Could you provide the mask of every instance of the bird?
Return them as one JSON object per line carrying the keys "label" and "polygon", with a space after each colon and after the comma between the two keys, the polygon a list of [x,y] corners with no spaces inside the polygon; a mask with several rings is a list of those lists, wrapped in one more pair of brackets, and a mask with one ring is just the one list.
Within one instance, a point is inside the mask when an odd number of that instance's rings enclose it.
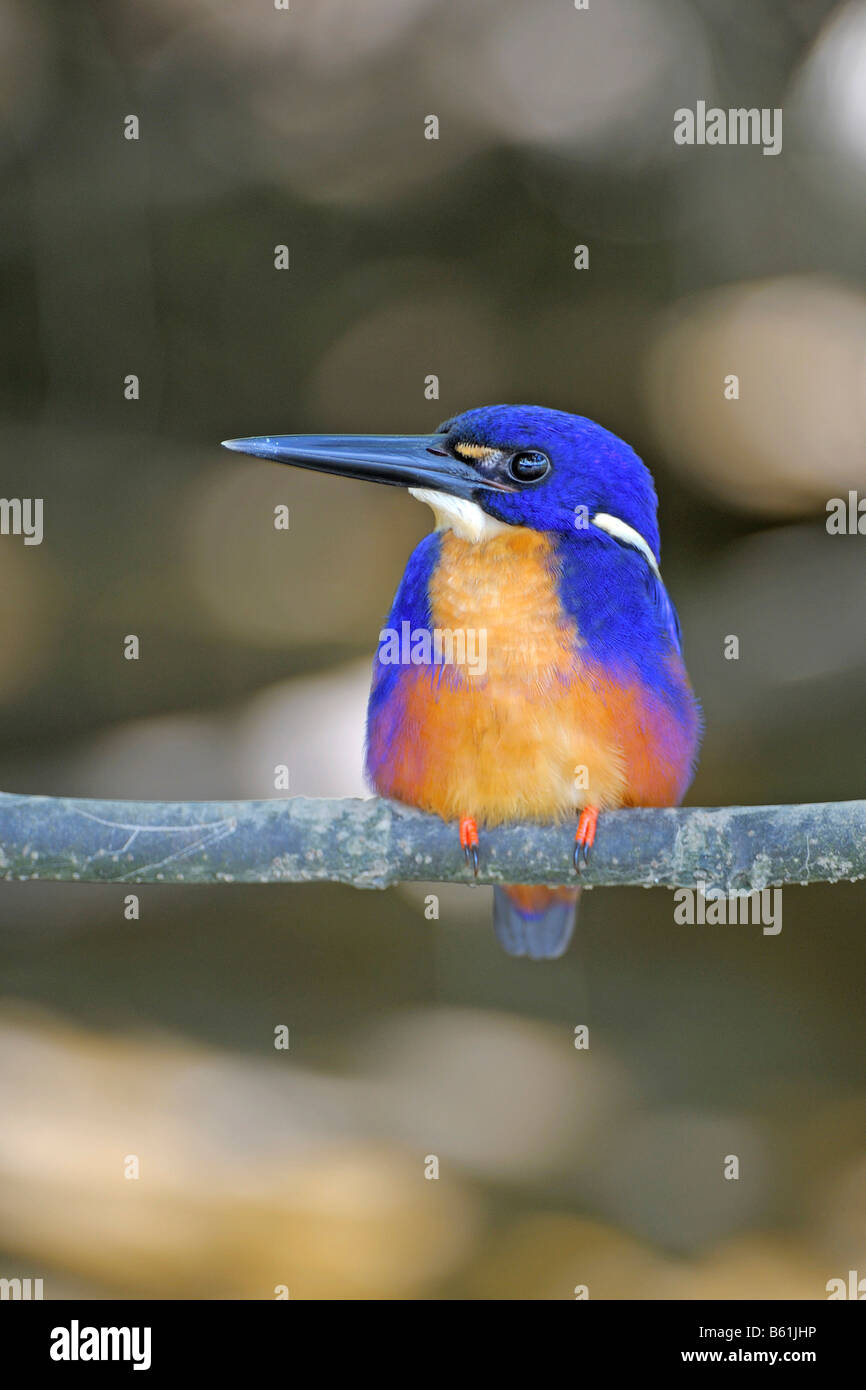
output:
{"label": "bird", "polygon": [[656,493],[650,470],[624,440],[587,417],[539,405],[495,405],[469,409],[448,419],[431,435],[272,435],[223,441],[230,450],[291,465],[401,487],[433,510],[434,526],[411,554],[378,645],[367,711],[366,770],[377,793],[457,823],[463,855],[477,876],[485,830],[509,822],[575,823],[572,884],[494,886],[494,931],[509,955],[541,961],[562,957],[573,934],[583,874],[596,840],[599,815],[616,808],[679,805],[692,779],[702,734],[702,714],[683,661],[680,623],[661,577]]}

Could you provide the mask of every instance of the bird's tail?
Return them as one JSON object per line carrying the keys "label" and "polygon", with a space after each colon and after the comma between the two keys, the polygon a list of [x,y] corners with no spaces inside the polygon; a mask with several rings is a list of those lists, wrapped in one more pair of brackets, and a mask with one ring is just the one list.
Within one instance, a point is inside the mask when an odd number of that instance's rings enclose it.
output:
{"label": "bird's tail", "polygon": [[511,956],[527,956],[533,960],[555,959],[565,952],[574,928],[581,889],[561,887],[553,888],[530,886],[494,886],[494,929],[499,942]]}

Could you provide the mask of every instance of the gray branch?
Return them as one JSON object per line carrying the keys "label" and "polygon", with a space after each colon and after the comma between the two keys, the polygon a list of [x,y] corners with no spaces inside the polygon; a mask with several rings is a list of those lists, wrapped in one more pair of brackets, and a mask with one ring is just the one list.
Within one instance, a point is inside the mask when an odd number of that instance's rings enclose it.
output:
{"label": "gray branch", "polygon": [[[460,848],[456,825],[384,800],[279,799],[249,802],[128,802],[0,794],[0,878],[127,883],[210,883],[341,882],[364,888],[382,888],[402,880],[472,882]],[[601,815],[591,866],[582,877],[586,885],[696,886],[748,890],[784,884],[866,878],[866,800],[828,804],[617,811]],[[575,884],[572,826],[512,825],[481,832],[479,883]]]}

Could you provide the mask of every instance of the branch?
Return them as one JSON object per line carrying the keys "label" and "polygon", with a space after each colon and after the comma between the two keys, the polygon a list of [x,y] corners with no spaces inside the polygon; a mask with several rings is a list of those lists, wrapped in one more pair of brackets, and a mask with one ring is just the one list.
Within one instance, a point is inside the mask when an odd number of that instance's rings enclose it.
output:
{"label": "branch", "polygon": [[[392,802],[380,800],[279,799],[249,802],[115,802],[0,793],[0,878],[129,883],[206,883],[341,882],[364,888],[382,888],[401,880],[472,882],[464,862],[455,825]],[[827,804],[617,811],[602,815],[590,869],[582,876],[587,885],[706,886],[728,890],[866,877],[866,800]],[[481,833],[479,883],[574,884],[570,826],[510,825]]]}

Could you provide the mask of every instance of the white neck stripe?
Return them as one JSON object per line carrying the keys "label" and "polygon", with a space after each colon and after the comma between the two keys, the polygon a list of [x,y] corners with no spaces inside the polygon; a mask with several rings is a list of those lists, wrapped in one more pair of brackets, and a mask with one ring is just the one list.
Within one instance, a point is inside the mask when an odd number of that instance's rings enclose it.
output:
{"label": "white neck stripe", "polygon": [[633,547],[641,553],[657,578],[661,578],[659,566],[649,544],[639,532],[620,519],[612,515],[599,512],[592,519],[592,524],[598,527],[614,538]]}

